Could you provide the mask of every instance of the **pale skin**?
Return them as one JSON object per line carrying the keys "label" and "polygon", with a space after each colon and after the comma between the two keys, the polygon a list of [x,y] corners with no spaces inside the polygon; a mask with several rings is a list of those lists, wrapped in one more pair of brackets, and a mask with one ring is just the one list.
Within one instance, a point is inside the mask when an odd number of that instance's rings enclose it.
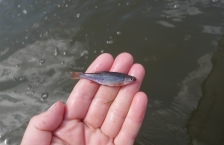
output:
{"label": "pale skin", "polygon": [[99,85],[95,83],[91,83],[88,80],[82,79],[77,83],[70,95],[65,105],[59,101],[53,104],[47,111],[33,117],[30,121],[24,134],[21,145],[96,145],[132,145],[134,142],[142,123],[146,109],[147,103],[147,97],[145,93],[139,91],[145,72],[143,66],[139,64],[133,64],[133,57],[127,53],[121,53],[114,59],[110,54],[104,53],[97,57],[89,67],[86,72],[91,73],[102,71],[109,71],[126,73],[130,75],[135,76],[137,80],[133,83],[122,87],[111,87]]}

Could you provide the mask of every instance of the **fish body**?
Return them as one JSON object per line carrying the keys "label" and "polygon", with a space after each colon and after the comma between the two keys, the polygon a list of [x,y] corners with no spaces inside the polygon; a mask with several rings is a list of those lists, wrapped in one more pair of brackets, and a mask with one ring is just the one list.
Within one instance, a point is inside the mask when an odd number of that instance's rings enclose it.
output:
{"label": "fish body", "polygon": [[101,71],[103,72],[95,73],[88,73],[74,72],[70,72],[73,74],[72,79],[80,79],[80,78],[89,80],[97,83],[102,85],[111,86],[121,86],[129,84],[135,81],[136,79],[135,77],[122,73],[115,72],[111,72]]}

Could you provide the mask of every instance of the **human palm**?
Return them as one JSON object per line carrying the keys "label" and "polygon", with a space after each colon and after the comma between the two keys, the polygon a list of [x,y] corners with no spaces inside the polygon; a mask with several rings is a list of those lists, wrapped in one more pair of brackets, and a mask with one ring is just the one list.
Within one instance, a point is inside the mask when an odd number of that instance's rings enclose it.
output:
{"label": "human palm", "polygon": [[45,112],[33,117],[29,123],[23,138],[21,145],[96,145],[132,145],[141,126],[147,103],[147,96],[142,92],[138,92],[144,75],[144,68],[139,64],[133,64],[133,59],[131,55],[127,53],[121,53],[114,61],[110,54],[101,54],[90,66],[86,72],[90,72],[109,71],[127,73],[138,78],[135,82],[129,85],[121,87],[111,87],[99,85],[94,83],[90,83],[90,81],[82,79],[77,83],[67,101],[65,105],[58,101],[50,108]]}

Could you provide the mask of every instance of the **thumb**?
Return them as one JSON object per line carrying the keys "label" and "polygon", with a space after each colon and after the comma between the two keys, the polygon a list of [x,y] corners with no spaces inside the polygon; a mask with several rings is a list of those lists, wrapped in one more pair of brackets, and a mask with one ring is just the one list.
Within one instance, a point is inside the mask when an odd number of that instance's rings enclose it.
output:
{"label": "thumb", "polygon": [[33,145],[38,144],[45,145],[49,145],[51,141],[52,136],[52,132],[58,128],[58,127],[61,123],[63,119],[65,107],[64,104],[58,101],[58,102],[55,103],[45,112],[35,116],[31,119],[25,132],[23,137],[21,145],[28,145],[32,144]]}

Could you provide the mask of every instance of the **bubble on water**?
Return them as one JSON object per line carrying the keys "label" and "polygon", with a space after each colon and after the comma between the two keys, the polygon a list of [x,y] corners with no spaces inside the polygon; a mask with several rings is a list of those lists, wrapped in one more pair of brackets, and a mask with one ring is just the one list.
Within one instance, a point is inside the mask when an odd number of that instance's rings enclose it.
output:
{"label": "bubble on water", "polygon": [[39,84],[40,82],[40,80],[38,80],[37,79],[36,84]]}
{"label": "bubble on water", "polygon": [[6,138],[4,142],[6,145],[10,144],[10,140],[7,138],[7,140]]}
{"label": "bubble on water", "polygon": [[179,9],[180,7],[180,5],[179,4],[175,4],[171,7],[174,9]]}
{"label": "bubble on water", "polygon": [[0,140],[2,137],[2,135],[0,135]]}
{"label": "bubble on water", "polygon": [[37,74],[34,73],[32,73],[32,77],[33,77]]}
{"label": "bubble on water", "polygon": [[103,50],[99,51],[102,53],[105,51]]}
{"label": "bubble on water", "polygon": [[25,14],[27,14],[27,10],[24,9],[23,12]]}
{"label": "bubble on water", "polygon": [[30,86],[29,84],[27,87],[28,90],[32,88],[31,84]]}
{"label": "bubble on water", "polygon": [[47,60],[43,59],[40,59],[39,62],[40,66],[41,65]]}
{"label": "bubble on water", "polygon": [[106,44],[113,44],[114,41],[112,40],[108,40],[107,39]]}
{"label": "bubble on water", "polygon": [[35,92],[33,91],[31,91],[32,96]]}
{"label": "bubble on water", "polygon": [[54,54],[56,57],[59,53],[58,49],[56,47],[54,50]]}
{"label": "bubble on water", "polygon": [[60,7],[60,5],[57,6]]}
{"label": "bubble on water", "polygon": [[117,31],[117,35],[121,35],[121,32],[119,31]]}
{"label": "bubble on water", "polygon": [[220,2],[220,0],[212,0],[212,2]]}
{"label": "bubble on water", "polygon": [[22,76],[18,79],[21,81],[23,81],[25,79],[24,76]]}
{"label": "bubble on water", "polygon": [[62,61],[61,63],[63,66],[64,62],[64,61]]}
{"label": "bubble on water", "polygon": [[113,44],[114,42],[113,38],[110,36],[108,39],[107,37],[106,44]]}
{"label": "bubble on water", "polygon": [[15,67],[19,67],[19,64],[16,64]]}
{"label": "bubble on water", "polygon": [[66,55],[68,53],[65,51],[64,50],[63,55]]}
{"label": "bubble on water", "polygon": [[78,14],[77,12],[76,17],[79,18],[81,14],[79,12]]}
{"label": "bubble on water", "polygon": [[46,100],[48,97],[48,93],[43,93],[41,96],[41,100]]}
{"label": "bubble on water", "polygon": [[21,5],[16,6],[19,8],[20,8]]}

